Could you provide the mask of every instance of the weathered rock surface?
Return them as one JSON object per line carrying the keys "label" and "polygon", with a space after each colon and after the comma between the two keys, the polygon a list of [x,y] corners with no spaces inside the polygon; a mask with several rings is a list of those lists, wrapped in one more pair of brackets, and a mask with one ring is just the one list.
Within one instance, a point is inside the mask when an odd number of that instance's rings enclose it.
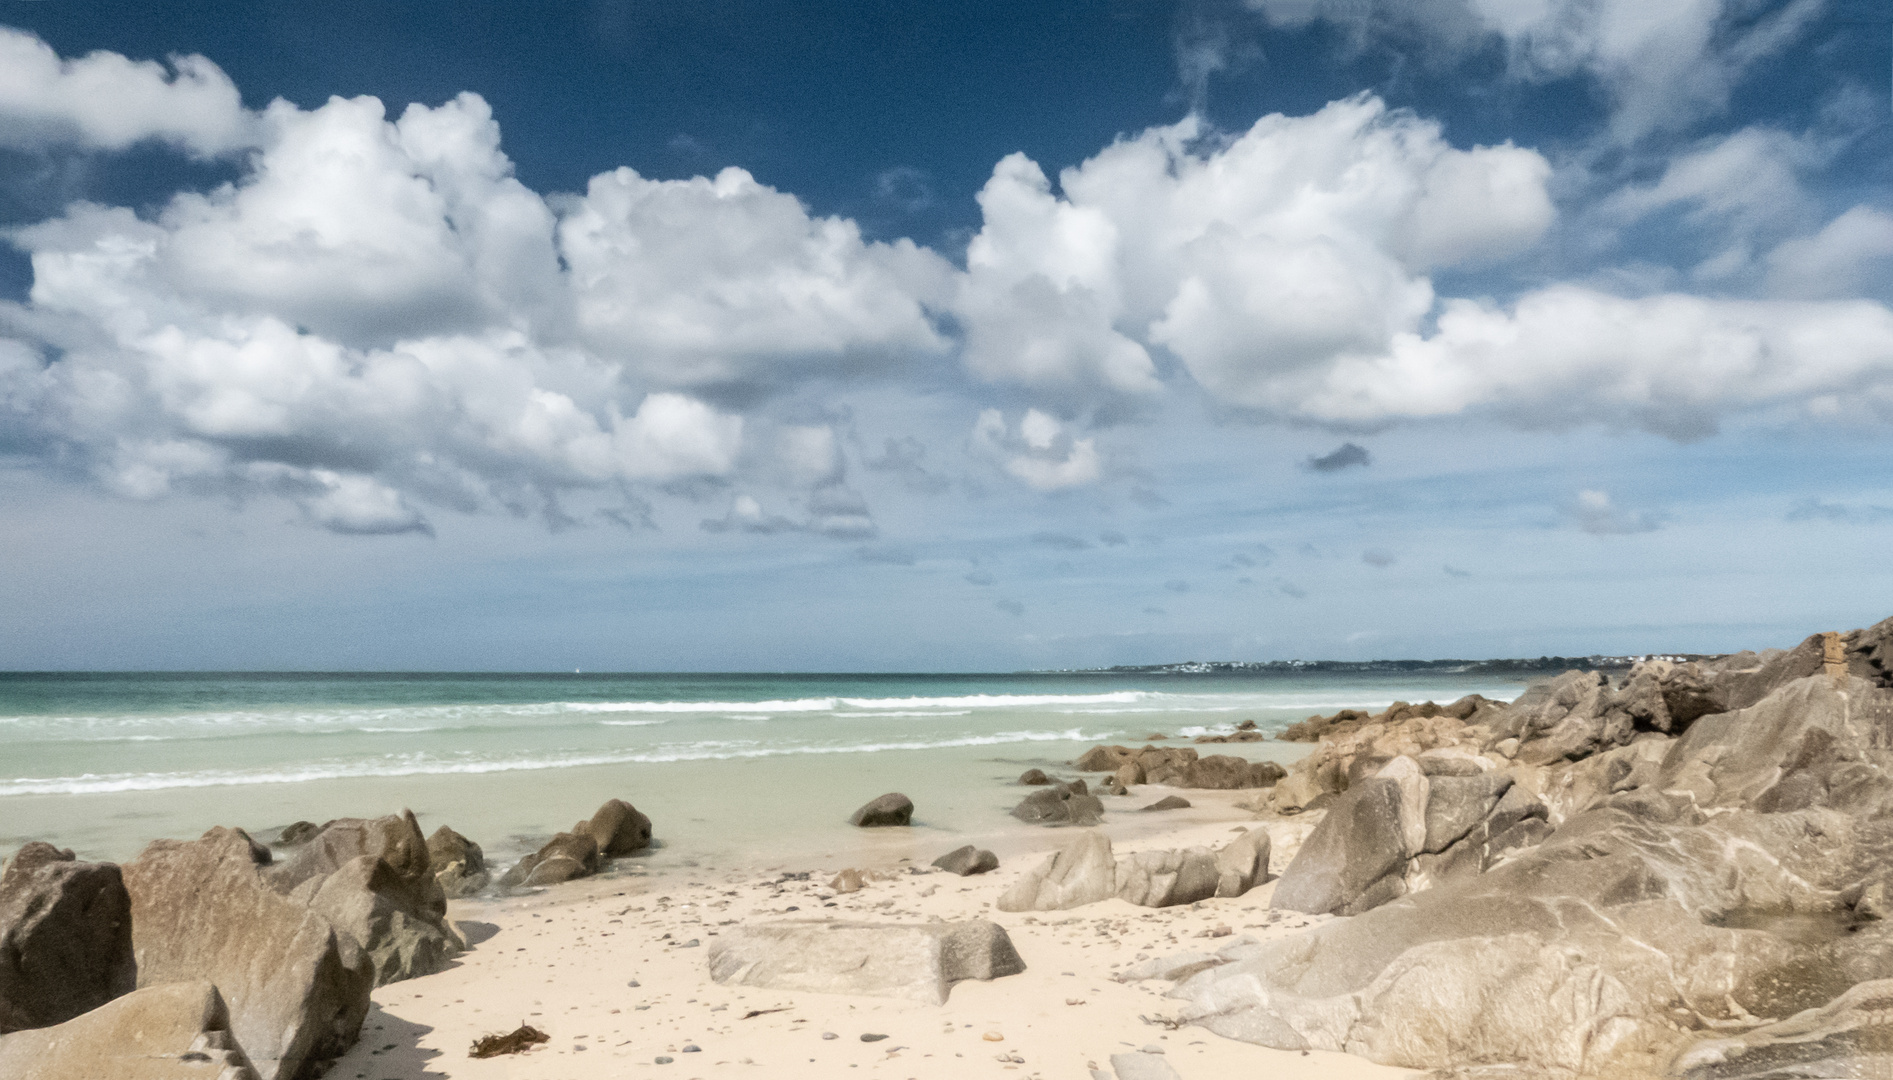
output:
{"label": "weathered rock surface", "polygon": [[441,971],[464,947],[446,920],[446,896],[432,868],[429,846],[411,812],[372,819],[340,819],[325,823],[316,835],[294,848],[283,861],[263,872],[271,887],[324,916],[338,929],[352,936],[373,962],[377,985]]}
{"label": "weathered rock surface", "polygon": [[500,885],[510,888],[545,886],[595,874],[603,863],[595,841],[588,831],[582,831],[557,834],[538,851],[523,857],[501,878]]}
{"label": "weathered rock surface", "polygon": [[910,824],[914,808],[910,799],[901,793],[890,793],[880,796],[859,808],[849,819],[851,824],[862,827],[906,826]]}
{"label": "weathered rock surface", "polygon": [[1140,852],[1117,860],[1115,872],[1118,896],[1128,902],[1147,907],[1164,907],[1197,902],[1215,896],[1222,875],[1216,856],[1207,848],[1193,847],[1184,849]]}
{"label": "weathered rock surface", "polygon": [[351,934],[341,932],[318,910],[278,893],[267,878],[270,852],[240,830],[216,828],[197,841],[159,840],[122,869],[131,902],[133,944],[140,988],[206,980],[217,986],[229,1008],[230,1029],[263,1080],[302,1080],[313,1076],[356,1041],[375,980],[375,965]]}
{"label": "weathered rock surface", "polygon": [[214,985],[198,980],[139,989],[57,1026],[0,1036],[0,1075],[12,1080],[257,1080],[258,1076],[231,1030],[229,1011]]}
{"label": "weathered rock surface", "polygon": [[446,898],[460,898],[475,895],[488,884],[490,878],[481,846],[442,824],[427,840],[430,866]]}
{"label": "weathered rock surface", "polygon": [[1096,831],[1085,831],[1061,850],[1015,882],[995,903],[998,910],[1010,912],[1069,909],[1109,898],[1117,894],[1116,865],[1109,838]]}
{"label": "weathered rock surface", "polygon": [[994,852],[976,848],[972,845],[965,845],[934,860],[931,865],[961,876],[970,876],[985,873],[995,869],[1000,865]]}
{"label": "weathered rock surface", "polygon": [[134,989],[136,981],[131,932],[130,903],[118,865],[77,861],[71,851],[32,841],[21,848],[0,874],[0,1033],[59,1025]]}
{"label": "weathered rock surface", "polygon": [[1102,820],[1103,804],[1098,798],[1085,792],[1082,780],[1069,784],[1057,784],[1034,791],[1010,811],[1014,817],[1029,823],[1051,825],[1096,825]]}
{"label": "weathered rock surface", "polygon": [[800,920],[735,927],[720,935],[708,954],[711,976],[718,984],[755,986],[774,989],[903,998],[936,1005],[945,1004],[953,984],[966,979],[990,980],[1026,970],[1003,927],[985,920],[915,924],[844,923]]}
{"label": "weathered rock surface", "polygon": [[1216,852],[1218,879],[1215,895],[1224,898],[1242,896],[1255,886],[1266,882],[1269,878],[1269,867],[1272,848],[1270,835],[1266,828],[1256,827],[1229,842]]}
{"label": "weathered rock surface", "polygon": [[[1882,919],[1893,896],[1893,691],[1892,620],[1868,631],[1811,638],[1796,650],[1701,664],[1643,663],[1619,684],[1576,672],[1531,689],[1513,708],[1479,707],[1468,724],[1443,715],[1352,726],[1326,741],[1276,789],[1299,784],[1326,800],[1327,812],[1277,886],[1276,907],[1359,914],[1268,943],[1178,984],[1186,1017],[1226,1035],[1284,1048],[1343,1050],[1409,1068],[1515,1070],[1553,1076],[1654,1077],[1676,1067],[1694,1078],[1859,1076],[1864,1031],[1885,1032],[1893,995],[1849,988],[1893,977],[1893,924]],[[1724,1038],[1689,1049],[1711,1031]]]}
{"label": "weathered rock surface", "polygon": [[652,838],[652,824],[649,818],[627,802],[614,798],[603,804],[585,825],[584,831],[592,837],[601,856],[607,858],[616,857],[643,850],[649,846]]}

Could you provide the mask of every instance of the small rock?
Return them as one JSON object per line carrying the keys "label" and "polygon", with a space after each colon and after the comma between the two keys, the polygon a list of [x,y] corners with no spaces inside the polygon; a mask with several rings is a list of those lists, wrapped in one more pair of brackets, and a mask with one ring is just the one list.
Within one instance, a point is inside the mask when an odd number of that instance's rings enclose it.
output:
{"label": "small rock", "polygon": [[826,1041],[830,1041],[838,1039],[839,1037],[836,1033],[830,1032],[824,1032],[821,1036],[822,1039]]}
{"label": "small rock", "polygon": [[699,939],[694,938],[682,943],[677,947],[684,948],[699,947],[700,943]]}
{"label": "small rock", "polygon": [[1142,808],[1145,812],[1188,808],[1192,805],[1188,800],[1179,796],[1171,795]]}
{"label": "small rock", "polygon": [[680,1049],[680,1053],[696,1053],[701,1052],[701,1048],[694,1044],[687,1044]]}
{"label": "small rock", "polygon": [[1018,782],[1022,785],[1046,785],[1053,782],[1049,776],[1040,769],[1032,768],[1023,773],[1019,778]]}
{"label": "small rock", "polygon": [[1165,1054],[1164,1048],[1157,1044],[1148,1044],[1141,1049],[1141,1052],[1148,1054]]}
{"label": "small rock", "polygon": [[1003,1041],[1004,1037],[1002,1033],[995,1031],[987,1031],[982,1036],[982,1040],[996,1042]]}
{"label": "small rock", "polygon": [[668,1056],[659,1056],[654,1059],[654,1064],[669,1064],[673,1062],[672,1058]]}
{"label": "small rock", "polygon": [[889,1037],[885,1034],[873,1033],[865,1033],[860,1036],[860,1040],[865,1043],[870,1043],[884,1040]]}
{"label": "small rock", "polygon": [[901,793],[887,793],[860,807],[849,819],[851,824],[861,827],[905,826],[910,824],[914,807],[910,799]]}
{"label": "small rock", "polygon": [[637,988],[641,985],[638,980],[632,979],[626,983],[627,987],[633,988]]}

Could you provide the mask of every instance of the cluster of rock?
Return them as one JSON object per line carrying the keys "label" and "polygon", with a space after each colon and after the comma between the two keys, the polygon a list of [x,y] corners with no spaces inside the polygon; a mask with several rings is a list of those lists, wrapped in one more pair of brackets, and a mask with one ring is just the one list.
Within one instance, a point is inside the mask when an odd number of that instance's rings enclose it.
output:
{"label": "cluster of rock", "polygon": [[1141,784],[1158,784],[1176,787],[1230,790],[1269,787],[1285,776],[1285,770],[1275,762],[1251,762],[1244,758],[1228,755],[1201,755],[1193,748],[1146,745],[1139,749],[1116,745],[1100,745],[1089,750],[1072,764],[1075,769],[1085,772],[1111,772],[1113,788],[1127,788]]}
{"label": "cluster of rock", "polygon": [[1047,825],[1095,825],[1101,822],[1104,809],[1102,801],[1090,793],[1084,780],[1080,779],[1065,783],[1054,781],[1025,797],[1011,812],[1012,816],[1028,823]]}
{"label": "cluster of rock", "polygon": [[1216,850],[1202,847],[1141,852],[1119,858],[1114,855],[1110,839],[1101,832],[1087,831],[1017,881],[995,902],[998,910],[1012,912],[1068,909],[1116,897],[1141,906],[1160,907],[1191,903],[1217,896],[1238,897],[1268,879],[1271,844],[1266,828],[1253,828]]}
{"label": "cluster of rock", "polygon": [[1355,915],[1257,946],[1185,978],[1171,993],[1186,1002],[1183,1016],[1222,1034],[1287,1049],[1338,1049],[1407,1068],[1510,1069],[1551,1076],[1685,1076],[1694,1080],[1879,1075],[1893,1059],[1893,694],[1893,619],[1866,630],[1813,636],[1794,649],[1690,663],[1643,662],[1614,684],[1595,672],[1565,672],[1506,706],[1480,700],[1324,721],[1321,744],[1269,796],[1279,811],[1326,810],[1275,888],[1274,907]]}
{"label": "cluster of rock", "polygon": [[1265,741],[1269,736],[1258,730],[1256,720],[1243,720],[1235,731],[1225,734],[1208,734],[1197,736],[1193,741],[1199,744],[1220,744]]}
{"label": "cluster of rock", "polygon": [[[0,1075],[12,1078],[211,1076],[217,1080],[301,1080],[317,1076],[356,1041],[375,986],[440,971],[467,945],[446,918],[448,892],[464,895],[483,886],[488,875],[480,848],[446,827],[425,839],[412,812],[385,817],[296,824],[280,833],[277,854],[242,829],[214,828],[195,841],[158,840],[125,866],[86,862],[42,842],[26,844],[0,874]],[[593,849],[616,854],[649,844],[649,820],[615,799],[579,829]]]}
{"label": "cluster of rock", "polygon": [[589,820],[577,822],[570,832],[558,833],[537,851],[522,858],[500,879],[500,886],[510,888],[552,885],[597,873],[607,859],[632,853],[649,847],[652,833],[650,819],[624,800],[610,799]]}

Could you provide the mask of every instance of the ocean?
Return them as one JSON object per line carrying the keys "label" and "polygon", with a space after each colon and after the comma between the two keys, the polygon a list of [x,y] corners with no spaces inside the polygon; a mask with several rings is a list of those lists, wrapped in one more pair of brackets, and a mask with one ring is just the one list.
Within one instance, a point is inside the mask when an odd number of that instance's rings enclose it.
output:
{"label": "ocean", "polygon": [[[1509,700],[1523,682],[1491,674],[1310,672],[1255,675],[1084,673],[988,675],[116,673],[0,673],[0,846],[7,854],[29,839],[47,840],[92,859],[127,860],[155,837],[194,837],[215,825],[241,826],[263,837],[294,821],[377,815],[412,808],[427,831],[446,823],[480,843],[502,865],[616,796],[631,801],[655,821],[654,863],[776,862],[849,853],[869,841],[845,822],[856,806],[886,791],[902,791],[916,802],[915,850],[981,841],[1014,826],[1006,812],[1022,794],[1012,783],[1029,766],[1055,772],[1092,744],[1228,732],[1247,719],[1270,734],[1312,714],[1480,694]],[[1307,752],[1304,744],[1267,741],[1200,748],[1287,763]]]}

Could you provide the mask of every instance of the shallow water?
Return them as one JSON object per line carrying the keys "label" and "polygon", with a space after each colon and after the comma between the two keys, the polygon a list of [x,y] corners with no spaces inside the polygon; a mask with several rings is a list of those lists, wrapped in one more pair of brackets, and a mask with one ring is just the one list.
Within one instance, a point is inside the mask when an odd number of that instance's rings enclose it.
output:
{"label": "shallow water", "polygon": [[[1150,675],[828,675],[0,674],[0,847],[45,838],[94,858],[125,859],[158,836],[193,836],[218,823],[263,831],[295,820],[374,815],[412,807],[428,830],[444,822],[477,840],[498,860],[510,859],[615,796],[650,813],[663,846],[651,860],[796,856],[858,844],[844,819],[860,802],[897,789],[916,801],[916,839],[955,840],[1000,831],[1021,792],[1008,784],[1026,767],[1056,768],[1098,742],[1137,742],[1158,731],[1177,738],[1228,731],[1246,719],[1270,734],[1313,713],[1481,693],[1509,699],[1520,685],[1477,675],[1322,674],[1257,677]],[[1308,747],[1267,741],[1202,748],[1262,760],[1293,760]]]}

